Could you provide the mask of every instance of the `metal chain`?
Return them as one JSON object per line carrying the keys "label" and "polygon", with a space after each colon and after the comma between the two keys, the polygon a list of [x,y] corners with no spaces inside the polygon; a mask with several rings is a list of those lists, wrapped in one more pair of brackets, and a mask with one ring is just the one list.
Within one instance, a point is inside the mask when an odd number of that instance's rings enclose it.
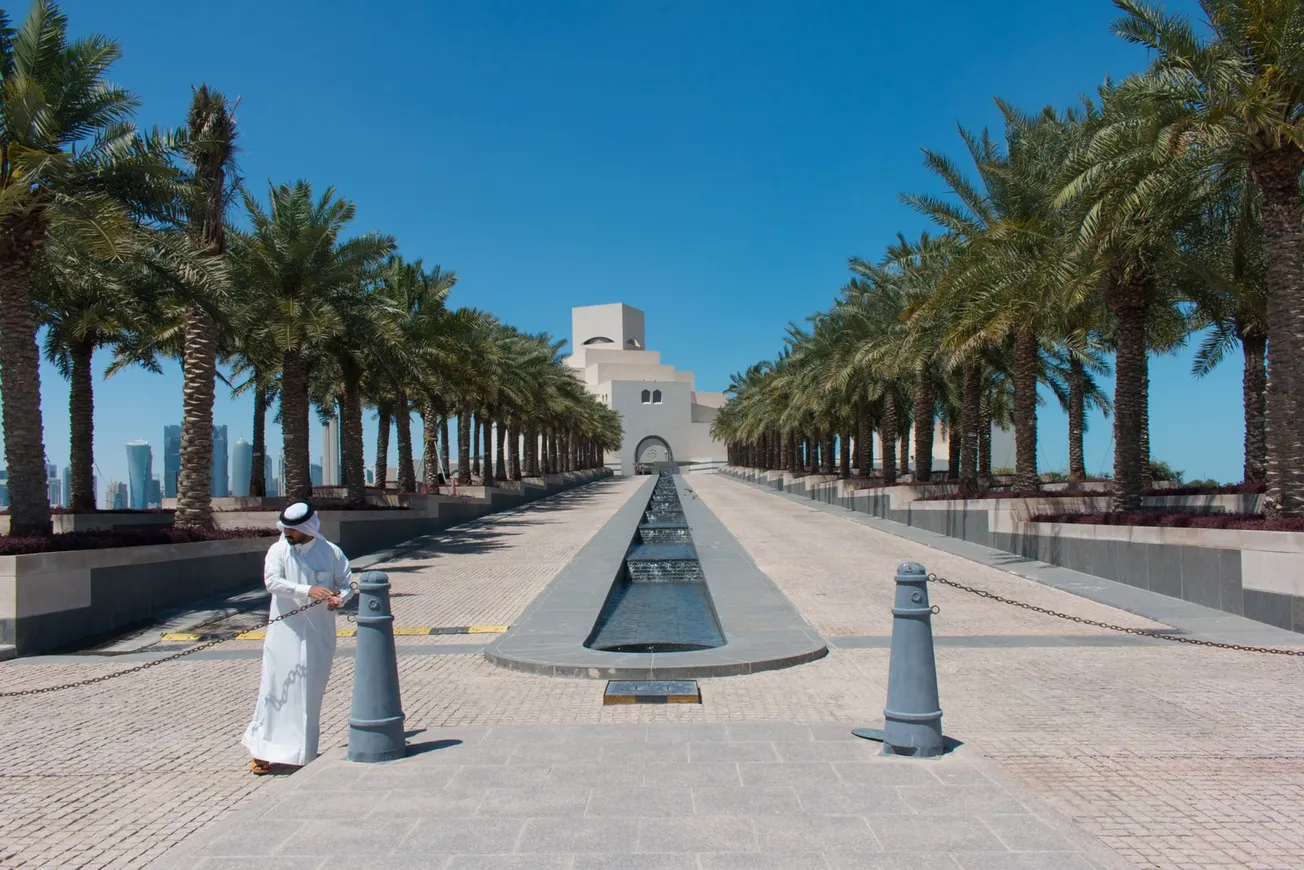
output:
{"label": "metal chain", "polygon": [[941,577],[935,574],[928,574],[928,580],[956,588],[992,600],[1051,616],[1083,624],[1124,633],[1160,639],[1180,643],[1241,651],[1290,656],[1304,656],[1304,649],[1287,649],[1231,644],[1186,637],[1158,633],[1153,630],[1120,626],[1071,615],[1006,598],[991,592]]}
{"label": "metal chain", "polygon": [[[190,655],[236,638],[234,635],[208,641],[182,651],[151,661],[145,662],[131,668],[70,683],[40,688],[0,692],[0,698],[36,695],[90,685],[142,671],[152,667]],[[265,628],[323,603],[329,599],[317,599],[275,618],[270,619],[260,628]],[[358,584],[354,581],[349,585],[350,590],[356,592]]]}

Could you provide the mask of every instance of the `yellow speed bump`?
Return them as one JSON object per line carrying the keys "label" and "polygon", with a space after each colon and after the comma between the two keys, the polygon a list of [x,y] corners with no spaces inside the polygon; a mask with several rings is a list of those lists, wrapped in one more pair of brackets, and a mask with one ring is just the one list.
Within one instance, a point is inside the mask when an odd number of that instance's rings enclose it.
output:
{"label": "yellow speed bump", "polygon": [[502,633],[507,631],[510,626],[502,625],[481,625],[479,626],[468,626],[467,634],[485,633]]}
{"label": "yellow speed bump", "polygon": [[201,635],[192,633],[178,632],[168,633],[163,634],[161,639],[167,641],[197,641],[201,639]]}

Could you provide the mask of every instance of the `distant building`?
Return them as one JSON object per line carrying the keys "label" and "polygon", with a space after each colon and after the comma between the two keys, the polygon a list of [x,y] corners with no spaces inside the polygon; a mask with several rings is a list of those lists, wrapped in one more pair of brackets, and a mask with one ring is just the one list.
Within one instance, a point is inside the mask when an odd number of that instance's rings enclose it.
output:
{"label": "distant building", "polygon": [[164,438],[163,442],[164,456],[163,482],[165,495],[169,498],[176,498],[178,493],[178,484],[180,465],[181,425],[170,425],[164,427]]}
{"label": "distant building", "polygon": [[66,508],[70,507],[71,503],[70,466],[64,466],[62,473],[61,482],[62,498],[61,505]]}
{"label": "distant building", "polygon": [[319,464],[310,464],[310,479],[313,486],[323,486],[323,466]]}
{"label": "distant building", "polygon": [[62,481],[56,477],[47,481],[48,489],[48,496],[51,507],[63,507],[62,492]]}
{"label": "distant building", "polygon": [[0,469],[0,508],[9,508],[9,498],[7,484],[7,469]]}
{"label": "distant building", "polygon": [[696,391],[694,374],[662,363],[659,352],[646,349],[644,312],[621,303],[572,308],[572,346],[575,352],[565,360],[569,369],[599,401],[621,413],[623,429],[622,446],[607,462],[618,461],[623,475],[633,475],[637,463],[671,462],[681,465],[707,462],[718,463],[726,460],[726,446],[712,437],[709,428],[726,399],[724,393]]}
{"label": "distant building", "polygon": [[237,497],[245,497],[249,495],[252,472],[253,452],[253,445],[241,438],[236,441],[232,448],[231,459],[231,480],[230,495]]}
{"label": "distant building", "polygon": [[267,497],[279,497],[280,493],[280,479],[274,474],[273,463],[270,455],[265,454],[264,459],[265,464],[264,471],[264,477],[266,493]]}
{"label": "distant building", "polygon": [[314,480],[314,485],[337,486],[341,484],[341,453],[340,420],[338,416],[332,418],[323,425],[322,477],[320,481]]}
{"label": "distant building", "polygon": [[105,508],[111,510],[123,510],[129,508],[129,491],[126,483],[110,480],[106,487]]}
{"label": "distant building", "polygon": [[126,446],[128,464],[129,508],[139,510],[146,510],[151,493],[149,487],[153,479],[152,466],[152,450],[148,442],[141,440],[128,442]]}
{"label": "distant building", "polygon": [[147,500],[147,508],[158,508],[162,506],[163,491],[161,481],[155,477],[150,479],[149,484],[149,492]]}
{"label": "distant building", "polygon": [[229,495],[230,489],[228,473],[229,454],[228,449],[228,429],[226,425],[214,425],[213,432],[212,468],[211,470],[212,480],[211,496],[216,497],[225,497]]}
{"label": "distant building", "polygon": [[47,476],[47,480],[52,479],[56,479],[58,476],[58,468],[56,464],[52,463],[46,463]]}

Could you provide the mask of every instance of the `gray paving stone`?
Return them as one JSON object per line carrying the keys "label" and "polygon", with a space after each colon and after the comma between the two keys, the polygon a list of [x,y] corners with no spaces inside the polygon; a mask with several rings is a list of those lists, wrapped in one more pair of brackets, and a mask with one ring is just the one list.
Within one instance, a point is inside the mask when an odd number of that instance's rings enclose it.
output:
{"label": "gray paving stone", "polygon": [[543,785],[553,768],[548,765],[530,765],[518,764],[501,766],[487,765],[470,765],[459,768],[450,780],[447,787],[451,789],[497,787],[526,787]]}
{"label": "gray paving stone", "polygon": [[634,787],[617,787],[605,786],[593,788],[587,815],[596,816],[667,817],[672,816],[685,816],[693,814],[693,792],[687,787],[652,786]]}
{"label": "gray paving stone", "polygon": [[567,726],[564,742],[575,742],[590,746],[596,743],[615,743],[646,742],[648,730],[646,726],[622,724],[611,725],[583,724]]}
{"label": "gray paving stone", "polygon": [[956,852],[951,855],[963,870],[1095,870],[1094,865],[1078,852],[972,853]]}
{"label": "gray paving stone", "polygon": [[511,817],[523,818],[564,816],[577,818],[584,815],[589,802],[590,789],[586,787],[564,786],[543,786],[538,787],[504,788],[491,788],[484,791],[483,802],[479,805],[478,814],[482,816]]}
{"label": "gray paving stone", "polygon": [[444,865],[443,870],[571,870],[573,859],[570,854],[550,855],[537,854],[527,855],[472,855],[455,855]]}
{"label": "gray paving stone", "polygon": [[737,764],[732,762],[721,762],[696,761],[689,763],[648,763],[642,766],[643,773],[642,785],[687,786],[738,786],[742,784]]}
{"label": "gray paving stone", "polygon": [[515,747],[524,744],[560,744],[565,740],[570,729],[563,725],[514,726],[510,725],[492,726],[478,745],[490,747],[504,744]]}
{"label": "gray paving stone", "polygon": [[1075,847],[1061,833],[1038,819],[1026,815],[979,815],[980,820],[1012,851],[1028,851],[1033,852],[1052,851],[1075,852]]}
{"label": "gray paving stone", "polygon": [[[260,858],[257,862],[257,866],[269,870],[316,870],[323,865],[323,859],[315,857],[294,857],[270,856]],[[252,865],[249,860],[242,858],[226,858],[211,857],[203,859],[193,866],[198,870],[247,870]]]}
{"label": "gray paving stone", "polygon": [[721,742],[729,739],[725,725],[717,724],[662,724],[647,727],[646,742],[653,743],[676,743]]}
{"label": "gray paving stone", "polygon": [[552,765],[545,782],[546,786],[578,786],[589,787],[623,785],[633,787],[642,784],[644,765],[635,763],[623,765],[596,764]]}
{"label": "gray paving stone", "polygon": [[884,758],[865,762],[832,762],[832,767],[841,782],[852,784],[902,785],[934,785],[938,781],[929,770],[932,761],[912,761]]}
{"label": "gray paving stone", "polygon": [[204,846],[204,855],[219,857],[264,856],[277,852],[280,846],[298,831],[306,822],[285,821],[278,825],[275,819],[260,819],[235,831],[228,831],[208,839]]}
{"label": "gray paving stone", "polygon": [[831,852],[824,854],[830,870],[958,870],[958,866],[949,854],[942,852]]}
{"label": "gray paving stone", "polygon": [[347,818],[305,822],[277,849],[278,854],[310,856],[372,856],[389,854],[418,823],[408,819],[391,820],[373,819],[362,825],[348,823]]}
{"label": "gray paving stone", "polygon": [[938,785],[926,786],[898,785],[897,790],[917,813],[931,815],[946,815],[987,813],[998,814],[1005,813],[1018,814],[1027,812],[1026,807],[1004,790],[994,785]]}
{"label": "gray paving stone", "polygon": [[914,810],[893,786],[882,784],[858,784],[854,785],[835,783],[827,786],[811,785],[802,785],[795,788],[803,812],[816,814],[835,815],[847,814],[862,815],[913,814]]}
{"label": "gray paving stone", "polygon": [[685,743],[642,743],[607,743],[601,746],[601,763],[611,765],[649,762],[689,762],[689,745]]}
{"label": "gray paving stone", "polygon": [[[372,820],[424,818],[464,818],[476,815],[485,798],[482,792],[457,793],[441,791],[435,792],[412,789],[395,789],[385,794],[382,800],[372,805],[370,812],[366,813],[369,825]],[[335,814],[320,814],[318,818]]]}
{"label": "gray paving stone", "polygon": [[394,849],[392,853],[401,856],[418,856],[428,854],[484,854],[513,852],[526,822],[520,819],[478,818],[442,820],[435,817],[418,821],[406,837]]}
{"label": "gray paving stone", "polygon": [[865,820],[886,851],[1007,851],[1005,846],[979,819],[968,816],[931,816],[866,816]]}
{"label": "gray paving stone", "polygon": [[828,863],[820,852],[798,853],[767,854],[753,853],[708,853],[698,856],[702,870],[828,870]]}
{"label": "gray paving stone", "polygon": [[770,742],[739,742],[731,741],[723,743],[688,743],[688,759],[695,763],[700,762],[777,762],[780,758]]}
{"label": "gray paving stone", "polygon": [[639,830],[639,820],[632,818],[587,818],[531,819],[526,822],[516,850],[525,853],[606,853],[612,850],[626,848],[634,842]]}
{"label": "gray paving stone", "polygon": [[728,725],[726,729],[730,740],[737,741],[799,742],[812,740],[811,730],[806,725],[786,723],[738,723]]}
{"label": "gray paving stone", "polygon": [[836,783],[838,779],[831,764],[827,762],[784,762],[760,763],[746,762],[738,765],[744,786],[787,784],[802,784],[812,782]]}
{"label": "gray paving stone", "polygon": [[692,790],[694,812],[698,815],[754,816],[797,813],[800,809],[796,791],[791,786],[754,786],[750,787],[697,787]]}
{"label": "gray paving stone", "polygon": [[752,820],[746,817],[705,816],[704,817],[661,819],[643,819],[638,821],[637,852],[679,852],[686,853],[756,851],[756,837]]}
{"label": "gray paving stone", "polygon": [[832,761],[865,761],[874,758],[880,749],[879,745],[863,740],[858,740],[854,743],[843,741],[775,742],[773,746],[781,761],[788,762]]}
{"label": "gray paving stone", "polygon": [[878,851],[882,847],[864,817],[854,815],[818,816],[792,816],[769,819],[757,826],[758,846],[760,851],[775,853],[821,852],[827,850],[862,851]]}
{"label": "gray paving stone", "polygon": [[[415,767],[376,764],[369,767],[358,780],[350,784],[343,793],[356,795],[363,800],[376,799],[378,795],[390,790],[416,788],[428,790],[435,790],[445,787],[459,768],[453,765],[445,765],[426,767]],[[329,796],[323,793],[320,798],[324,800]],[[312,803],[318,799],[314,797]]]}
{"label": "gray paving stone", "polygon": [[322,794],[309,797],[292,791],[283,799],[267,808],[263,815],[272,820],[315,820],[348,816],[363,817],[384,800],[387,790],[377,790],[373,792],[355,792],[351,794]]}
{"label": "gray paving stone", "polygon": [[698,870],[699,865],[696,856],[681,854],[636,854],[614,853],[612,854],[579,854],[574,857],[573,870]]}
{"label": "gray paving stone", "polygon": [[561,743],[559,744],[529,744],[517,746],[510,757],[509,764],[567,764],[591,762],[600,755],[601,747],[595,747],[577,743]]}

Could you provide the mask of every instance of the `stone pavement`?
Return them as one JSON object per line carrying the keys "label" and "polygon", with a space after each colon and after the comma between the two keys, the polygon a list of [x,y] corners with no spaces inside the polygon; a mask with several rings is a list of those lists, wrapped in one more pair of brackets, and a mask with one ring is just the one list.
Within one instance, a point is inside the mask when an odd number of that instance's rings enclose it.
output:
{"label": "stone pavement", "polygon": [[[0,703],[0,866],[101,867],[184,866],[223,825],[248,823],[260,835],[279,817],[286,824],[257,839],[268,858],[207,855],[201,866],[317,867],[379,831],[397,852],[374,866],[599,867],[581,836],[527,854],[564,830],[621,836],[601,844],[629,859],[611,866],[804,866],[763,862],[762,848],[781,862],[803,852],[821,867],[856,858],[858,867],[949,867],[958,862],[937,856],[883,863],[898,845],[881,823],[890,816],[927,830],[934,814],[963,816],[970,836],[992,848],[975,859],[965,842],[926,842],[981,867],[1074,867],[1014,849],[1079,851],[1098,867],[1109,859],[1055,820],[1057,810],[1139,868],[1304,868],[1304,786],[1299,663],[1113,635],[940,588],[933,591],[945,727],[966,744],[953,758],[913,764],[874,758],[872,745],[846,739],[848,726],[879,726],[885,693],[892,572],[899,561],[915,560],[970,583],[1069,612],[1143,627],[1151,622],[723,479],[693,474],[687,481],[832,646],[830,656],[801,668],[702,681],[702,705],[602,707],[602,681],[529,676],[497,668],[475,653],[474,638],[400,638],[399,667],[411,740],[427,750],[393,765],[359,770],[341,759],[353,664],[344,640],[323,711],[324,758],[289,778],[251,778],[240,742],[258,684],[258,642],[232,641],[239,656],[208,653],[84,689]],[[576,492],[574,501],[538,504],[458,530],[389,565],[402,624],[508,624],[629,495],[634,481],[613,480]],[[0,663],[0,686],[45,685],[117,670],[134,657],[66,657]],[[739,852],[689,863],[683,850],[661,863],[636,857],[664,827],[688,832],[673,849],[687,849],[692,833],[732,824]],[[471,824],[522,835],[497,857],[443,862],[468,847],[437,839]],[[293,858],[286,850],[318,835],[331,846],[328,856]],[[956,769],[955,782],[892,782],[897,770],[912,778]],[[541,789],[528,817],[510,812],[528,789]],[[398,863],[397,849],[415,843],[426,851]],[[425,811],[454,825],[421,824]],[[825,864],[809,855],[813,831]],[[566,812],[573,820],[548,824],[547,815]],[[385,821],[386,803],[404,816]],[[745,801],[731,817],[726,800]],[[1020,820],[1013,833],[999,816]]]}
{"label": "stone pavement", "polygon": [[159,870],[199,867],[337,868],[366,864],[389,868],[515,868],[697,870],[768,868],[775,870],[837,870],[1038,868],[1072,870],[1121,865],[1053,813],[999,777],[992,779],[965,747],[944,759],[923,762],[877,757],[877,746],[852,736],[846,725],[744,724],[693,724],[452,727],[425,731],[412,741],[418,753],[398,762],[376,765],[350,764],[340,749],[260,795],[260,799],[205,831],[153,866]]}

